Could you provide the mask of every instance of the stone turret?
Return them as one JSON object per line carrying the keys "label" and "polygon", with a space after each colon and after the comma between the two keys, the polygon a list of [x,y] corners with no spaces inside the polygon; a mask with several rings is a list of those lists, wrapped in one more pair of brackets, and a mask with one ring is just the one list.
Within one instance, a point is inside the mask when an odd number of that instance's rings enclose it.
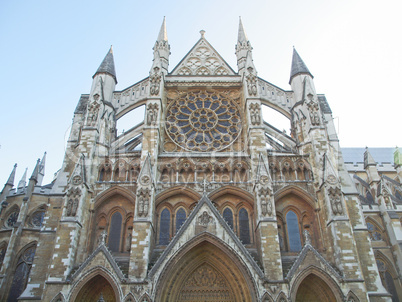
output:
{"label": "stone turret", "polygon": [[17,165],[18,164],[15,164],[11,173],[0,195],[0,201],[1,203],[5,199],[9,192],[12,187],[13,187],[14,183],[15,176]]}

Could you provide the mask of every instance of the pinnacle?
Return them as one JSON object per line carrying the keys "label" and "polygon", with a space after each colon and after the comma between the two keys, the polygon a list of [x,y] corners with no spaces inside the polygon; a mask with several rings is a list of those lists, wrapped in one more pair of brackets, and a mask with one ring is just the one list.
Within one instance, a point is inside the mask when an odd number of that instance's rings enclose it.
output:
{"label": "pinnacle", "polygon": [[238,42],[243,43],[243,42],[247,42],[248,40],[248,38],[245,32],[242,22],[241,17],[239,17],[239,25],[238,38]]}
{"label": "pinnacle", "polygon": [[13,186],[14,184],[15,175],[17,166],[17,164],[15,164],[11,173],[6,184],[6,185],[10,185]]}
{"label": "pinnacle", "polygon": [[313,79],[313,76],[310,72],[306,65],[301,58],[294,47],[293,45],[293,53],[291,70],[289,84],[290,84],[293,77],[300,74],[306,74],[310,75]]}
{"label": "pinnacle", "polygon": [[109,50],[101,64],[93,77],[98,74],[101,73],[106,73],[112,76],[116,82],[117,83],[115,68],[114,63],[113,51],[112,46],[111,46]]}
{"label": "pinnacle", "polygon": [[168,41],[166,25],[166,17],[164,17],[163,21],[158,37],[157,41]]}

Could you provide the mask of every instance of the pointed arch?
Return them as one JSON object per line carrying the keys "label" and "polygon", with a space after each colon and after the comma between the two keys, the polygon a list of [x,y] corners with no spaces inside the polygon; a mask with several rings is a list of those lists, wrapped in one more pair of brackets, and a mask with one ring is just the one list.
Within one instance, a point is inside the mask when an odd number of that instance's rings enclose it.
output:
{"label": "pointed arch", "polygon": [[198,201],[201,197],[201,195],[197,192],[189,188],[181,186],[177,186],[173,187],[163,191],[157,195],[156,194],[155,201],[155,205],[157,208],[159,204],[168,198],[175,195],[182,194],[187,196],[195,201]]}
{"label": "pointed arch", "polygon": [[233,186],[223,186],[208,194],[208,198],[213,201],[214,200],[225,194],[231,194],[236,195],[246,201],[252,206],[254,205],[254,196],[250,193],[240,188]]}
{"label": "pointed arch", "polygon": [[350,290],[348,294],[347,293],[346,301],[351,302],[360,302],[360,299],[353,293],[354,292]]}
{"label": "pointed arch", "polygon": [[273,298],[271,296],[268,292],[264,292],[266,293],[262,296],[261,302],[274,302]]}
{"label": "pointed arch", "polygon": [[139,300],[139,301],[144,302],[152,302],[152,300],[150,296],[149,297],[148,293],[144,293]]}
{"label": "pointed arch", "polygon": [[27,285],[36,250],[37,241],[28,244],[20,250],[13,266],[12,281],[9,290],[8,297],[7,301],[11,302],[12,301],[16,301],[18,297],[22,294],[25,289]]}
{"label": "pointed arch", "polygon": [[319,268],[313,265],[311,265],[299,273],[293,280],[291,285],[290,296],[292,299],[299,301],[311,301],[311,297],[318,297],[318,300],[322,302],[340,302],[344,301],[344,296],[340,287],[337,281],[330,275],[326,272]]}
{"label": "pointed arch", "polygon": [[7,228],[11,228],[14,226],[18,219],[20,211],[20,209],[18,205],[14,204],[8,210],[3,217],[4,221],[4,227]]}
{"label": "pointed arch", "polygon": [[30,212],[28,215],[27,220],[26,222],[29,227],[38,228],[42,227],[43,223],[44,217],[46,213],[47,208],[46,204],[42,204],[36,207],[32,210]]}
{"label": "pointed arch", "polygon": [[130,291],[124,298],[123,301],[126,302],[136,302],[136,300],[134,296]]}
{"label": "pointed arch", "polygon": [[96,208],[100,206],[103,202],[107,200],[111,197],[115,195],[120,195],[124,197],[129,200],[133,205],[135,202],[136,197],[133,192],[123,187],[118,186],[114,186],[110,188],[97,195],[94,200],[94,208]]}
{"label": "pointed arch", "polygon": [[277,300],[276,298],[276,302],[287,302],[288,300],[287,296],[286,295],[282,290],[278,295]]}
{"label": "pointed arch", "polygon": [[113,302],[118,302],[122,301],[122,289],[120,288],[118,279],[108,270],[104,267],[100,266],[96,266],[89,270],[84,275],[79,278],[73,283],[68,297],[68,301],[75,302],[82,301],[86,301],[85,298],[89,296],[89,299],[94,298],[91,300],[97,301],[100,295],[99,288],[100,286],[104,285],[108,287],[107,292],[108,297],[112,297],[109,301]]}
{"label": "pointed arch", "polygon": [[292,194],[293,194],[301,198],[307,202],[314,210],[316,206],[315,203],[315,198],[309,193],[303,189],[297,186],[293,185],[289,185],[282,188],[275,192],[274,197],[275,201],[276,201],[282,198],[287,195]]}
{"label": "pointed arch", "polygon": [[65,297],[62,292],[60,292],[50,301],[53,302],[64,302],[66,301]]}
{"label": "pointed arch", "polygon": [[[257,286],[249,268],[238,254],[224,242],[212,234],[203,232],[190,240],[172,257],[168,260],[160,270],[156,284],[155,301],[176,301],[178,297],[194,290],[203,285],[196,282],[192,284],[194,275],[200,272],[212,274],[222,281],[222,291],[226,291],[230,288],[229,295],[240,297],[245,301],[257,301],[258,293]],[[205,288],[203,288],[204,292],[208,292],[207,284],[203,284]],[[210,293],[219,296],[219,292]]]}

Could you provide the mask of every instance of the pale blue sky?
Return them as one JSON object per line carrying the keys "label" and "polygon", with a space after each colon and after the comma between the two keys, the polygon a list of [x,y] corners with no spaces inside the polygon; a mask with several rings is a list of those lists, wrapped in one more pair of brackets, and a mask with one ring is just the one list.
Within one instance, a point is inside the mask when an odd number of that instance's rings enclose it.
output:
{"label": "pale blue sky", "polygon": [[2,0],[0,4],[0,53],[3,71],[0,75],[1,101],[0,136],[0,187],[4,184],[14,164],[18,163],[16,184],[27,166],[30,175],[37,159],[48,151],[45,182],[50,182],[53,174],[61,167],[64,153],[64,143],[80,94],[89,92],[93,75],[111,45],[113,45],[118,84],[116,89],[121,90],[148,76],[152,61],[152,48],[165,15],[171,52],[169,70],[173,69],[199,38],[201,29],[206,31],[206,38],[233,68],[237,70],[234,54],[238,27],[238,17],[242,16],[244,27],[253,47],[254,62],[260,77],[284,89],[291,89],[288,84],[293,44],[314,76],[317,92],[326,94],[338,127],[342,147],[389,147],[402,146],[402,136],[398,133],[400,128],[401,103],[400,88],[402,81],[401,1],[325,1],[321,0],[291,1],[232,1],[225,0],[215,1],[22,1]]}

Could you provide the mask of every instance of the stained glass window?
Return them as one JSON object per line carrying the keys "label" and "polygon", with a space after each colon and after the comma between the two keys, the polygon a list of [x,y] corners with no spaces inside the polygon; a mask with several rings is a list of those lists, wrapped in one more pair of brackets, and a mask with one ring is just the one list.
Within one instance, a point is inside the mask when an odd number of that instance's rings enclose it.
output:
{"label": "stained glass window", "polygon": [[177,211],[176,216],[176,232],[178,231],[185,221],[186,219],[186,214],[183,208],[181,208]]}
{"label": "stained glass window", "polygon": [[36,211],[33,215],[32,213],[31,222],[32,226],[37,227],[42,227],[43,223],[43,220],[45,215],[45,211],[41,210],[43,211]]}
{"label": "stained glass window", "polygon": [[6,246],[2,246],[0,249],[0,269],[3,263],[6,252],[7,247]]}
{"label": "stained glass window", "polygon": [[108,245],[109,249],[113,252],[119,252],[120,250],[121,229],[122,227],[122,216],[119,212],[115,212],[112,216],[110,226],[108,240]]}
{"label": "stained glass window", "polygon": [[388,272],[387,267],[383,261],[378,259],[376,261],[378,269],[380,274],[381,280],[384,286],[389,292],[392,296],[392,301],[395,302],[399,301],[397,294],[396,288],[394,282],[394,281],[390,273]]}
{"label": "stained glass window", "polygon": [[20,257],[17,264],[14,274],[13,280],[10,289],[8,298],[7,302],[13,302],[17,301],[17,298],[21,295],[25,288],[27,284],[28,279],[34,256],[37,247],[33,246],[24,251],[24,252]]}
{"label": "stained glass window", "polygon": [[170,238],[170,234],[169,230],[170,228],[170,212],[169,210],[165,208],[162,212],[161,214],[160,223],[160,229],[159,244],[162,245],[167,245],[169,242]]}
{"label": "stained glass window", "polygon": [[189,151],[204,151],[221,150],[227,147],[239,136],[241,129],[241,122],[240,111],[233,96],[229,94],[213,91],[192,91],[187,93],[182,94],[173,100],[169,100],[166,117],[166,128],[168,136],[179,146]]}
{"label": "stained glass window", "polygon": [[19,214],[19,212],[17,211],[15,211],[11,213],[8,217],[6,222],[7,226],[11,228],[12,227],[14,226],[17,221]]}
{"label": "stained glass window", "polygon": [[297,252],[301,250],[301,242],[299,226],[297,215],[292,211],[289,211],[286,215],[286,219],[287,227],[289,242],[289,248],[291,252]]}
{"label": "stained glass window", "polygon": [[370,239],[373,241],[378,241],[382,240],[382,238],[381,234],[376,226],[369,222],[367,222],[367,226],[369,233]]}
{"label": "stained glass window", "polygon": [[234,229],[233,218],[233,214],[231,209],[230,208],[226,208],[223,212],[223,217],[227,223],[232,229],[233,231]]}
{"label": "stained glass window", "polygon": [[250,235],[249,220],[248,213],[246,209],[242,208],[239,213],[239,220],[240,236],[240,240],[245,244],[249,244],[250,242]]}

